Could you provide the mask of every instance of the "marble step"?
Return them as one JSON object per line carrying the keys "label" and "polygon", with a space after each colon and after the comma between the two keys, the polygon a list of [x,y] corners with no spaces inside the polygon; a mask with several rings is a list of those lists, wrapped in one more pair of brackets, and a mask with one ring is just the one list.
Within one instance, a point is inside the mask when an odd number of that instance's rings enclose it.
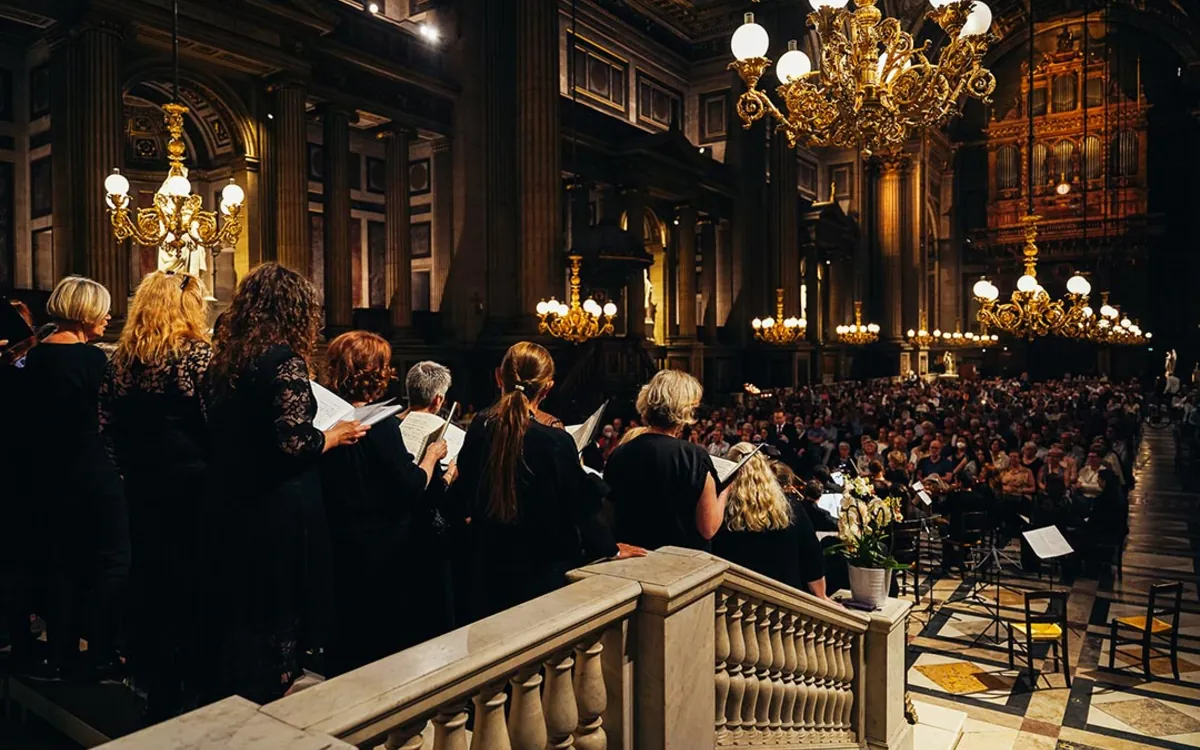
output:
{"label": "marble step", "polygon": [[919,722],[914,726],[913,747],[919,750],[955,750],[962,735],[967,716],[965,712],[916,700],[912,700]]}

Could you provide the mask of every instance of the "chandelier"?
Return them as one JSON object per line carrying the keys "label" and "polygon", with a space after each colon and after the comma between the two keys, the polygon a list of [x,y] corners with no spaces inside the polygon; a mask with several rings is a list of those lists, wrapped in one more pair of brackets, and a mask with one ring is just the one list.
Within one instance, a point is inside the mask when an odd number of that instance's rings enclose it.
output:
{"label": "chandelier", "polygon": [[203,210],[203,197],[193,193],[184,162],[186,146],[183,140],[183,118],[189,109],[178,101],[178,0],[174,1],[173,51],[174,65],[173,101],[163,106],[165,124],[170,137],[166,148],[169,165],[168,174],[154,196],[152,206],[137,208],[134,216],[129,194],[130,182],[117,168],[104,180],[113,234],[119,242],[131,238],[140,245],[159,248],[160,270],[188,271],[191,252],[209,252],[236,244],[242,228],[241,213],[245,192],[231,179],[222,191],[220,209],[225,221],[218,221],[217,212]]}
{"label": "chandelier", "polygon": [[941,330],[935,329],[931,334],[927,329],[927,323],[926,314],[922,312],[920,318],[920,326],[918,330],[909,329],[906,334],[906,338],[909,345],[920,348],[927,348],[941,341]]}
{"label": "chandelier", "polygon": [[777,93],[787,111],[786,116],[757,85],[772,61],[765,56],[770,44],[768,33],[747,12],[744,25],[735,32],[730,43],[736,60],[730,64],[747,86],[737,101],[737,111],[746,128],[769,113],[792,145],[858,147],[868,156],[896,151],[916,131],[943,125],[953,116],[961,113],[964,95],[986,101],[997,85],[993,74],[981,65],[987,50],[992,14],[988,6],[978,0],[930,0],[929,16],[948,36],[934,63],[929,39],[918,47],[896,18],[884,18],[874,0],[856,0],[854,11],[846,9],[849,0],[811,0],[815,9],[808,17],[808,25],[816,30],[820,40],[820,69],[813,72],[811,59],[791,41],[775,67],[780,84]]}
{"label": "chandelier", "polygon": [[985,346],[995,343],[999,339],[998,335],[985,333],[979,334],[970,331],[963,333],[956,324],[956,329],[953,333],[949,332],[942,332],[941,346],[947,348],[971,348]]}
{"label": "chandelier", "polygon": [[784,289],[779,287],[776,291],[776,313],[774,317],[769,316],[764,319],[755,318],[751,323],[755,338],[766,343],[778,346],[790,346],[803,339],[807,329],[807,320],[803,318],[789,317],[784,319]]}
{"label": "chandelier", "polygon": [[837,326],[835,330],[840,342],[850,345],[859,346],[876,342],[881,328],[875,323],[863,325],[862,320],[862,301],[855,301],[854,305],[855,313],[855,320],[853,324]]}
{"label": "chandelier", "polygon": [[1119,307],[1109,304],[1109,292],[1101,292],[1102,303],[1097,315],[1092,314],[1089,307],[1087,318],[1079,325],[1076,337],[1102,344],[1135,346],[1149,344],[1153,337],[1151,332],[1142,330],[1137,323],[1121,313]]}
{"label": "chandelier", "polygon": [[999,289],[984,277],[973,286],[973,294],[981,306],[976,318],[984,330],[995,329],[1031,340],[1036,337],[1054,334],[1075,338],[1091,312],[1086,303],[1092,286],[1085,278],[1077,274],[1067,282],[1067,294],[1065,300],[1053,300],[1037,280],[1036,273],[1038,250],[1036,243],[1038,216],[1030,215],[1023,218],[1025,229],[1025,244],[1023,250],[1024,274],[1020,277],[1008,303],[997,304]]}
{"label": "chandelier", "polygon": [[539,319],[538,333],[547,334],[577,344],[605,335],[613,334],[613,324],[617,311],[616,304],[609,302],[602,306],[592,297],[580,303],[580,268],[583,256],[573,254],[568,256],[570,263],[570,305],[552,298],[538,302],[535,309]]}

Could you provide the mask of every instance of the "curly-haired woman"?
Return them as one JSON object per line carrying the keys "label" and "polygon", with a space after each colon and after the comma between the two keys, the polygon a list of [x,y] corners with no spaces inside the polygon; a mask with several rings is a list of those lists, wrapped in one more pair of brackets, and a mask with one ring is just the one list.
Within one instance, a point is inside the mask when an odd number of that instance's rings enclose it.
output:
{"label": "curly-haired woman", "polygon": [[124,477],[129,516],[132,559],[132,666],[148,692],[148,715],[154,721],[166,719],[183,709],[182,691],[197,669],[195,586],[200,548],[198,530],[209,456],[201,388],[211,355],[208,327],[208,309],[201,281],[190,274],[157,272],[147,275],[136,289],[121,336],[100,388],[100,428],[110,454]]}
{"label": "curly-haired woman", "polygon": [[[398,419],[386,419],[375,425],[362,441],[326,453],[321,462],[325,504],[333,546],[334,586],[338,623],[330,648],[330,660],[335,672],[348,671],[416,644],[422,618],[411,616],[411,600],[401,597],[378,597],[378,577],[391,578],[416,574],[422,562],[414,556],[415,540],[409,539],[414,515],[439,461],[448,453],[445,440],[430,444],[417,462],[404,444]],[[327,386],[355,407],[377,401],[385,394],[393,377],[390,344],[380,336],[366,331],[352,331],[338,336],[329,344]]]}
{"label": "curly-haired woman", "polygon": [[299,654],[324,647],[332,601],[329,540],[321,494],[319,459],[325,451],[360,440],[367,432],[357,422],[342,422],[323,432],[312,424],[318,408],[311,387],[312,361],[322,323],[322,309],[313,284],[295,272],[270,262],[254,269],[240,283],[229,308],[217,326],[209,375],[209,422],[211,438],[214,512],[209,550],[218,557],[211,609],[222,621],[213,624],[221,636],[217,643],[214,698],[234,692],[262,704],[282,696],[299,675]]}

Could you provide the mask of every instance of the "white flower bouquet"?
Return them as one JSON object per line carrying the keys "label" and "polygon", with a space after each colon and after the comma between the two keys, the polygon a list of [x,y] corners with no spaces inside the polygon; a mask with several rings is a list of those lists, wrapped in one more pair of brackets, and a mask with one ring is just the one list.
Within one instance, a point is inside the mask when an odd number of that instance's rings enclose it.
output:
{"label": "white flower bouquet", "polygon": [[838,522],[840,543],[827,549],[827,554],[839,554],[845,557],[850,565],[860,568],[892,570],[907,569],[908,565],[895,561],[889,533],[891,525],[902,520],[902,499],[898,497],[881,498],[876,495],[873,483],[869,478],[859,477],[846,481]]}

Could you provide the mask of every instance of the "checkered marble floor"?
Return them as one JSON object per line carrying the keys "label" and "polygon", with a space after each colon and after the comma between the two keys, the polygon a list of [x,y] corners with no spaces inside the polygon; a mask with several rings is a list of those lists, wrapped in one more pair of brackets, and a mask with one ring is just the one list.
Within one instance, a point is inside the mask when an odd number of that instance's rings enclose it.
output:
{"label": "checkered marble floor", "polygon": [[[933,587],[933,608],[924,589],[909,624],[908,681],[914,699],[967,712],[968,716],[958,747],[968,750],[1024,750],[1028,748],[1075,750],[1147,747],[1178,748],[1200,747],[1200,598],[1197,593],[1197,555],[1200,548],[1200,494],[1184,490],[1174,464],[1174,447],[1170,431],[1147,428],[1135,466],[1136,486],[1130,497],[1130,528],[1120,578],[1114,570],[1100,573],[1100,578],[1080,576],[1064,584],[1061,578],[1026,576],[1009,567],[998,591],[992,585],[970,600],[968,587],[956,576],[927,580]],[[1151,659],[1151,680],[1143,675],[1140,645],[1122,645],[1116,655],[1116,668],[1109,671],[1109,623],[1116,617],[1144,614],[1150,584],[1174,581],[1184,583],[1178,661],[1180,676],[1175,680],[1166,654]],[[1035,645],[1033,684],[1021,648],[1017,649],[1015,668],[1008,667],[1008,628],[998,628],[988,610],[998,605],[1001,620],[1021,621],[1024,616],[1023,592],[1049,589],[1068,590],[1070,689],[1045,645]],[[1013,559],[1020,558],[1015,541],[1008,552]]]}

